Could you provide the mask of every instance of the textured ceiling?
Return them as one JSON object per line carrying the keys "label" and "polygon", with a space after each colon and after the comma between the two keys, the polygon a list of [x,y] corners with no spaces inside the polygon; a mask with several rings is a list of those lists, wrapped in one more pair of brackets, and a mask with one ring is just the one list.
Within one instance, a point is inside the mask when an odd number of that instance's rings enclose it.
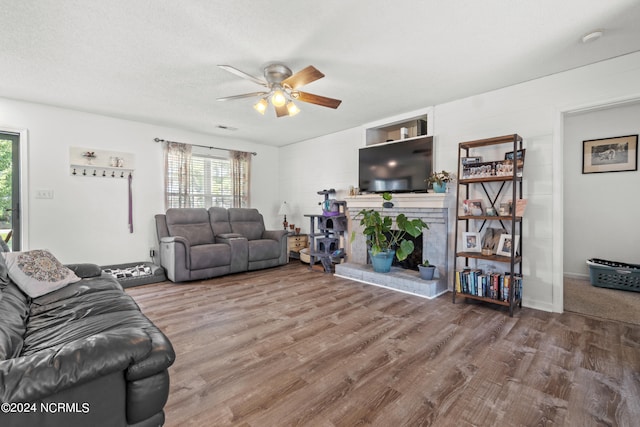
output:
{"label": "textured ceiling", "polygon": [[[406,112],[544,76],[640,50],[640,0],[467,0],[449,1],[423,0],[299,1],[91,0],[0,0],[0,96],[279,146],[330,133]],[[271,109],[264,117],[252,110],[253,98],[217,103],[216,98],[261,90],[259,86],[216,67],[225,63],[260,77],[266,63],[284,61],[294,72],[312,64],[327,76],[302,88],[308,92],[344,100],[337,110],[300,103],[301,113],[294,117],[277,118]],[[581,36],[595,29],[604,29],[605,37],[592,43],[581,44]],[[235,131],[218,129],[218,125],[233,127]]]}

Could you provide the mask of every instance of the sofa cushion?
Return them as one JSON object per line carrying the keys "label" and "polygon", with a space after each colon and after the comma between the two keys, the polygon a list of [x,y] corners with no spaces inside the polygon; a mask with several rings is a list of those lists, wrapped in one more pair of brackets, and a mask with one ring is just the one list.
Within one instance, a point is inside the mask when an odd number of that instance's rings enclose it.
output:
{"label": "sofa cushion", "polygon": [[231,233],[231,227],[229,223],[229,217],[228,212],[226,208],[216,207],[212,207],[208,210],[211,226],[215,235],[226,234]]}
{"label": "sofa cushion", "polygon": [[212,244],[192,246],[190,250],[191,264],[191,270],[195,270],[229,265],[231,262],[231,250],[229,245],[219,243],[221,244]]}
{"label": "sofa cushion", "polygon": [[166,220],[168,231],[171,236],[180,236],[185,238],[189,241],[191,245],[198,245],[214,243],[214,236],[209,219],[209,215],[206,209],[202,208],[169,208],[166,213]]}
{"label": "sofa cushion", "polygon": [[232,232],[241,234],[249,240],[261,239],[265,228],[263,218],[257,209],[239,208],[228,208],[229,216],[229,220],[232,228]]}
{"label": "sofa cushion", "polygon": [[52,293],[33,299],[30,310],[22,355],[29,355],[47,349],[52,348],[78,340],[85,340],[97,334],[131,328],[142,330],[151,323],[142,314],[133,299],[123,292],[122,288],[116,280],[105,275],[98,277],[85,279]]}
{"label": "sofa cushion", "polygon": [[26,324],[29,313],[28,299],[17,287],[15,284],[11,283],[0,293],[0,360],[7,360],[16,357],[20,354],[23,347],[23,340],[26,330]]}
{"label": "sofa cushion", "polygon": [[81,280],[73,271],[63,265],[49,252],[45,250],[31,250],[33,251],[4,253],[3,255],[5,259],[9,276],[23,292],[33,298],[43,295],[61,288],[69,284]]}

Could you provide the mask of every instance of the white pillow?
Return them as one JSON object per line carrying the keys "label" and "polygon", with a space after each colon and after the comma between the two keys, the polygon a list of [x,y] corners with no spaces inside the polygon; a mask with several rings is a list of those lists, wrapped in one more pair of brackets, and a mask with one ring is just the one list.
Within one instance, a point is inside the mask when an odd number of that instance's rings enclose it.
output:
{"label": "white pillow", "polygon": [[31,250],[33,251],[3,253],[8,270],[8,275],[21,290],[31,297],[35,298],[54,291],[67,285],[81,280],[74,272],[60,263],[51,253],[46,250]]}

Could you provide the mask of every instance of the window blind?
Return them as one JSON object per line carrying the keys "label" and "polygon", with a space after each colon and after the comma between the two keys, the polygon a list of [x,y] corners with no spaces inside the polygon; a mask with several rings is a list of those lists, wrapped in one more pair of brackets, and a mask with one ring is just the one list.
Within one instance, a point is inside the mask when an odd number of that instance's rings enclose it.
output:
{"label": "window blind", "polygon": [[[232,207],[233,199],[233,188],[231,174],[231,159],[193,154],[188,168],[184,167],[179,160],[179,156],[168,156],[168,171],[167,193],[168,207],[185,207],[179,204],[181,190],[183,192],[183,197],[187,198],[189,202],[187,206],[193,207],[208,208],[213,206],[228,208]],[[180,189],[180,178],[184,174],[188,174],[189,189],[185,191]]]}

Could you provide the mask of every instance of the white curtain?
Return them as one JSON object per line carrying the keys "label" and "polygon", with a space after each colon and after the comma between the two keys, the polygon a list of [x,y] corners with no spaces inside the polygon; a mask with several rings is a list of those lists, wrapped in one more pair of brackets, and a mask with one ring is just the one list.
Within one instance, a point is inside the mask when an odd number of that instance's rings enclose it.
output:
{"label": "white curtain", "polygon": [[190,172],[192,149],[192,145],[166,141],[163,143],[164,149],[165,174],[164,178],[165,188],[165,210],[169,208],[178,208],[191,207],[191,200],[190,196],[191,190],[191,176]]}

